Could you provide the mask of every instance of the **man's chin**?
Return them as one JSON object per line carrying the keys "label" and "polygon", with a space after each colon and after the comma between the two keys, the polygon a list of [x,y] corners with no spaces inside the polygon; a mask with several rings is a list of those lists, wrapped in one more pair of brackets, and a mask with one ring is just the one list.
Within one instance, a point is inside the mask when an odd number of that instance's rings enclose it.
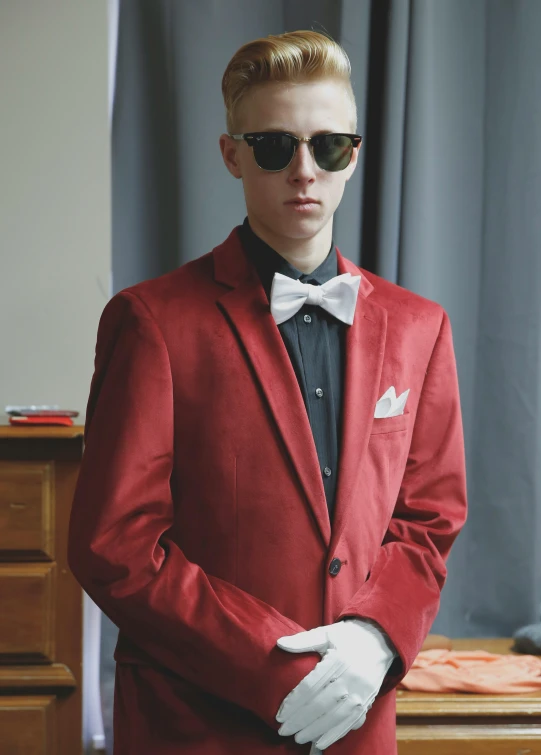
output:
{"label": "man's chin", "polygon": [[[312,217],[301,217],[301,213],[292,213],[284,216],[283,212],[279,212],[268,215],[258,214],[255,225],[260,227],[260,234],[270,235],[275,239],[305,240],[312,238],[321,232],[325,227],[328,221],[324,219],[319,214],[317,218],[311,213]],[[295,214],[295,218],[290,216]],[[257,227],[253,229],[257,231]]]}
{"label": "man's chin", "polygon": [[[322,217],[304,217],[301,216],[293,218],[287,218],[284,222],[279,225],[284,234],[292,238],[308,238],[316,235],[325,227],[326,223],[322,221]],[[275,232],[279,232],[277,226]]]}

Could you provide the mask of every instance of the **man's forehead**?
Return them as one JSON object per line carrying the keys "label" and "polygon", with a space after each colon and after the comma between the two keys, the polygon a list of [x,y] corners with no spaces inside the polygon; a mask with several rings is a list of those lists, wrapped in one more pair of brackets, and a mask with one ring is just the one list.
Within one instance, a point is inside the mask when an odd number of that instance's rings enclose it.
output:
{"label": "man's forehead", "polygon": [[[325,133],[349,132],[351,104],[342,85],[337,87],[334,81],[320,80],[316,82],[297,83],[269,82],[258,84],[248,90],[239,105],[239,115],[245,126],[244,131],[276,131],[290,133],[297,136],[312,136]],[[299,88],[310,87],[311,84],[327,87],[330,83],[331,88],[322,93],[321,89],[307,91],[305,96],[298,96]],[[290,89],[285,97],[279,95]]]}
{"label": "man's forehead", "polygon": [[[302,134],[296,133],[295,127],[285,126],[265,126],[264,131],[269,132],[279,132],[286,133],[298,136],[302,136]],[[319,134],[323,134],[336,133],[338,129],[336,126],[328,126],[330,127],[313,130],[308,134],[305,134],[305,136],[314,136]]]}

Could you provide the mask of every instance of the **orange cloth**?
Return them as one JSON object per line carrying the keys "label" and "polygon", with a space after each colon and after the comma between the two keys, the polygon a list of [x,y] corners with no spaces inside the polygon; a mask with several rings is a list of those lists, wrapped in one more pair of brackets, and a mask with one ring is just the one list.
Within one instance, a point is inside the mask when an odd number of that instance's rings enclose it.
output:
{"label": "orange cloth", "polygon": [[454,651],[438,649],[420,651],[410,670],[397,687],[415,691],[438,692],[469,692],[485,694],[507,694],[531,692],[541,690],[541,658],[531,655],[505,655],[495,654],[480,650],[468,651]]}

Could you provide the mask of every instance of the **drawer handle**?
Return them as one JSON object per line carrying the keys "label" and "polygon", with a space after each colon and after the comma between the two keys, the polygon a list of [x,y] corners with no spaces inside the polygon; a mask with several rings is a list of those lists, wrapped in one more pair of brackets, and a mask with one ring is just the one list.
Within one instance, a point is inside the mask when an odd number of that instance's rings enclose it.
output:
{"label": "drawer handle", "polygon": [[17,509],[22,509],[26,508],[26,504],[24,503],[10,503],[10,508]]}

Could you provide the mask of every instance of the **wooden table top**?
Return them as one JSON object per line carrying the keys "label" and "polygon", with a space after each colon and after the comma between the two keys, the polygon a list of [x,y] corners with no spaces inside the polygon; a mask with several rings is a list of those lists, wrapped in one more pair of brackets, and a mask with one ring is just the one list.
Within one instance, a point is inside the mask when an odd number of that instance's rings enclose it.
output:
{"label": "wooden table top", "polygon": [[7,438],[11,439],[24,438],[40,438],[45,439],[56,438],[74,438],[84,434],[84,425],[65,426],[59,425],[18,426],[12,425],[5,421],[0,421],[0,438]]}

